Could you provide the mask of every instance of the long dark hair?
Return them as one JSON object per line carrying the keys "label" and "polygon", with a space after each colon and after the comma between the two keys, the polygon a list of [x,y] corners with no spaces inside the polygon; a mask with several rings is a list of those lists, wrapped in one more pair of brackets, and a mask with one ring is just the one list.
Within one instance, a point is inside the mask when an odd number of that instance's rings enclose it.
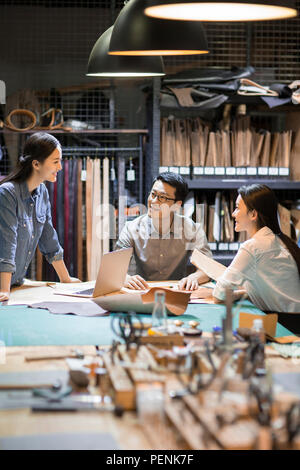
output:
{"label": "long dark hair", "polygon": [[1,180],[0,184],[7,182],[15,181],[21,183],[27,180],[31,176],[33,169],[32,163],[35,159],[41,163],[45,161],[56,148],[61,148],[59,141],[53,136],[47,133],[43,132],[38,132],[31,135],[27,140],[24,147],[23,155],[20,156],[16,167],[8,176]]}
{"label": "long dark hair", "polygon": [[300,249],[293,240],[281,231],[278,219],[278,202],[274,193],[268,186],[260,184],[253,184],[249,186],[243,186],[238,189],[238,193],[242,198],[248,210],[256,210],[258,215],[257,224],[258,230],[265,226],[271,229],[275,235],[279,237],[285,245],[293,257],[297,265],[298,271],[300,277]]}

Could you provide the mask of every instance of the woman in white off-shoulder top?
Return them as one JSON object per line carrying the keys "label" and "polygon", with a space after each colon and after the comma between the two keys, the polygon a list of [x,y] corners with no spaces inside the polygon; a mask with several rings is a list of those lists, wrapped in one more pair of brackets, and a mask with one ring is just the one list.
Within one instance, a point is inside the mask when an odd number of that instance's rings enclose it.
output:
{"label": "woman in white off-shoulder top", "polygon": [[274,193],[269,187],[259,184],[239,187],[236,207],[232,215],[235,220],[235,232],[246,231],[248,239],[241,246],[237,254],[230,265],[218,280],[213,292],[214,302],[223,302],[225,298],[226,287],[234,289],[234,298],[237,299],[246,293],[251,301],[259,308],[264,311],[295,313],[300,313],[300,249],[295,242],[281,231],[278,220],[278,203]]}

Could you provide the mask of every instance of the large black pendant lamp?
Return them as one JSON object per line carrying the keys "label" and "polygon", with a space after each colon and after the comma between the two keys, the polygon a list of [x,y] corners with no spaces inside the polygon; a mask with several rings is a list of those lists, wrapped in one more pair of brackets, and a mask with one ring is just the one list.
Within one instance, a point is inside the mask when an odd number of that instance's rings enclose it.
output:
{"label": "large black pendant lamp", "polygon": [[96,42],[91,52],[88,63],[87,71],[86,75],[90,76],[105,77],[152,77],[165,75],[163,62],[161,57],[116,57],[108,55],[108,50],[113,28],[113,25],[103,33]]}
{"label": "large black pendant lamp", "polygon": [[145,14],[152,17],[176,20],[207,21],[221,21],[225,22],[230,21],[246,21],[277,20],[297,16],[297,11],[295,7],[295,3],[291,1],[267,0],[231,0],[227,1],[213,0],[208,1],[190,0],[185,1],[181,0],[147,0],[147,6],[145,9]]}
{"label": "large black pendant lamp", "polygon": [[176,55],[199,54],[206,54],[209,52],[205,33],[201,24],[193,22],[172,21],[152,18],[148,17],[143,13],[148,4],[147,0],[130,0],[123,8],[119,14],[115,22],[111,38],[109,49],[109,54],[114,55],[128,55],[132,56],[141,55]]}

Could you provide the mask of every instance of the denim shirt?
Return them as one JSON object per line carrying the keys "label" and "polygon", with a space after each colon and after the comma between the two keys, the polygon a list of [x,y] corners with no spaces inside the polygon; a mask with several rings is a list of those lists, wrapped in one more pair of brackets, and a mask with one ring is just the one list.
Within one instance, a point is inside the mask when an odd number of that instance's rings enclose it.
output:
{"label": "denim shirt", "polygon": [[51,209],[49,198],[48,191],[45,185],[41,184],[30,194],[27,183],[8,182],[0,185],[0,272],[11,272],[12,276],[11,285],[20,285],[23,281],[30,263],[35,253],[37,245],[50,264],[54,261],[63,259],[63,250],[59,243],[57,234],[52,224]]}

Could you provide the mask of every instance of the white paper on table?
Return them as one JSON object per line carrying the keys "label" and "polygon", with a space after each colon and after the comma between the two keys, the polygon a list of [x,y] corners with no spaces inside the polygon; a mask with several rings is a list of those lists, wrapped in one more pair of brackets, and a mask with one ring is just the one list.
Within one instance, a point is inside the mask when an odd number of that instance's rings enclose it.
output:
{"label": "white paper on table", "polygon": [[49,286],[53,288],[56,293],[61,293],[59,292],[65,293],[81,291],[88,289],[94,288],[95,286],[95,280],[91,281],[76,283],[58,283],[57,282],[55,286]]}
{"label": "white paper on table", "polygon": [[192,298],[189,300],[189,304],[214,304],[214,303],[213,299],[204,299],[196,298]]}
{"label": "white paper on table", "polygon": [[146,283],[149,285],[149,289],[130,289],[125,287],[122,288],[121,291],[127,293],[136,293],[140,294],[148,292],[151,288],[157,287],[166,288],[178,289],[179,283],[179,281],[150,281]]}

